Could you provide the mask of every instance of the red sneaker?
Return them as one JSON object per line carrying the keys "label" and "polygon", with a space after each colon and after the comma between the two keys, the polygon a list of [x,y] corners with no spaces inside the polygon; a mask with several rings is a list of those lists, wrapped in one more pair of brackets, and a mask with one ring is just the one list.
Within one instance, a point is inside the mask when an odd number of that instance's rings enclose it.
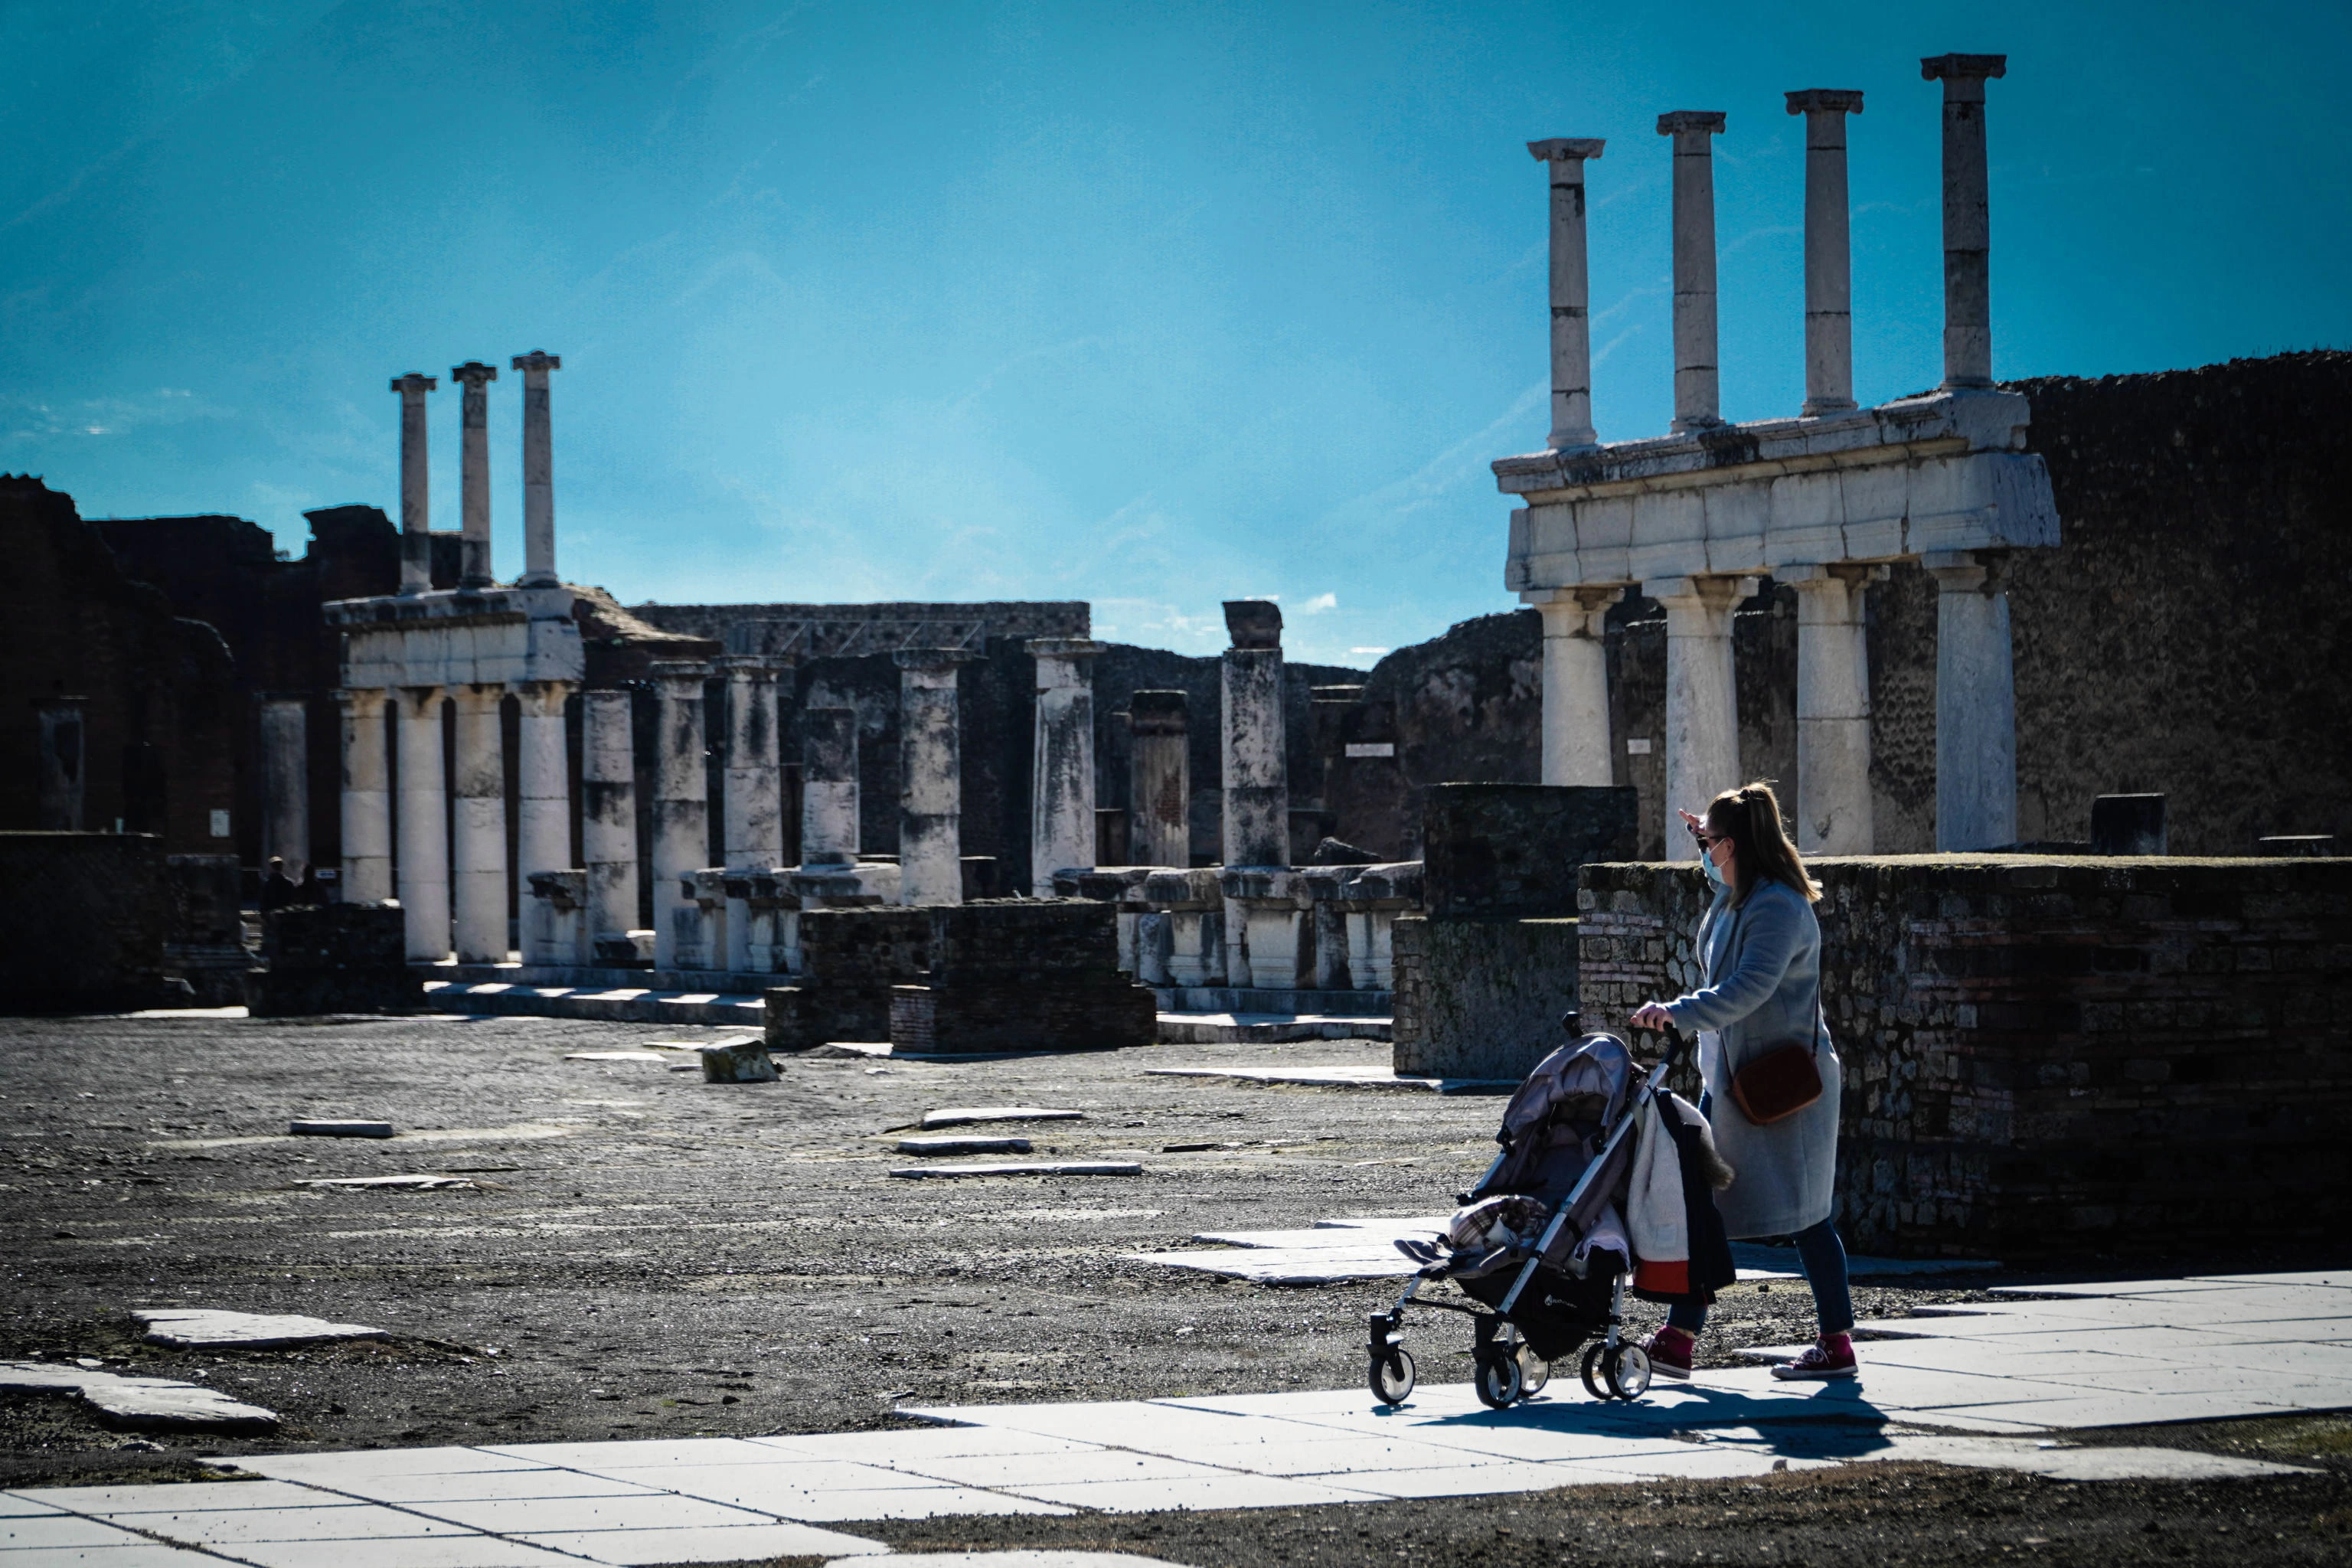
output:
{"label": "red sneaker", "polygon": [[1852,1379],[1857,1376],[1858,1364],[1853,1350],[1850,1335],[1842,1332],[1821,1336],[1815,1344],[1793,1361],[1774,1365],[1771,1369],[1773,1377],[1783,1380],[1829,1380]]}
{"label": "red sneaker", "polygon": [[1692,1362],[1695,1341],[1693,1336],[1669,1324],[1661,1328],[1651,1337],[1644,1347],[1654,1376],[1687,1381],[1692,1376]]}

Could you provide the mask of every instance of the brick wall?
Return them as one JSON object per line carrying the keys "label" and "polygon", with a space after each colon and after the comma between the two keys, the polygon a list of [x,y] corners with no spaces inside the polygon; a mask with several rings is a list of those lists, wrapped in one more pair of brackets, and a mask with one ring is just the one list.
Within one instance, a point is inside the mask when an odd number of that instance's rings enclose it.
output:
{"label": "brick wall", "polygon": [[[1885,1252],[2059,1259],[2098,1254],[2235,1251],[2334,1240],[2352,1208],[2352,1023],[2326,992],[2352,973],[2352,862],[1918,856],[1814,862],[1822,886],[1824,1005],[1845,1065],[1839,1184],[1842,1227],[1854,1247]],[[1691,942],[1705,894],[1696,869],[1625,863],[1584,868],[1580,977],[1588,1025],[1617,1025],[1640,1002],[1688,990],[1699,978]]]}
{"label": "brick wall", "polygon": [[0,1012],[109,1011],[171,1005],[187,993],[166,987],[163,948],[174,933],[175,900],[168,880],[163,841],[151,836],[80,833],[0,832]]}
{"label": "brick wall", "polygon": [[1112,904],[1088,900],[1009,900],[929,908],[929,973],[924,984],[898,986],[891,998],[890,1037],[897,1049],[948,1052],[1092,1048],[1149,1045],[1156,1038],[1157,1011],[1152,992],[1133,983],[1118,967],[1116,911]]}

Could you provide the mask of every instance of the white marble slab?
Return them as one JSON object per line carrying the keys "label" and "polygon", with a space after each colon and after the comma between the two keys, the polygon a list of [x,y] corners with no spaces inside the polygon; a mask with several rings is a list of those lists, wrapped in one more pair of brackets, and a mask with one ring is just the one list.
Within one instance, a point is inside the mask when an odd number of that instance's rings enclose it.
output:
{"label": "white marble slab", "polygon": [[603,1564],[624,1565],[627,1568],[685,1563],[735,1563],[780,1557],[883,1555],[889,1550],[880,1543],[807,1525],[787,1523],[731,1527],[552,1532],[530,1538],[533,1543]]}

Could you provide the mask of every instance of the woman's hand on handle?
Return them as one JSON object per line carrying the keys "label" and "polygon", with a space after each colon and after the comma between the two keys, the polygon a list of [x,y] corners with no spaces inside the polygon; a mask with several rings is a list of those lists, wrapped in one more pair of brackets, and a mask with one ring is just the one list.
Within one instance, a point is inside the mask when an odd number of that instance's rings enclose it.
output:
{"label": "woman's hand on handle", "polygon": [[1674,1024],[1673,1016],[1664,1004],[1654,1001],[1644,1005],[1632,1014],[1630,1021],[1633,1027],[1661,1030],[1672,1027]]}

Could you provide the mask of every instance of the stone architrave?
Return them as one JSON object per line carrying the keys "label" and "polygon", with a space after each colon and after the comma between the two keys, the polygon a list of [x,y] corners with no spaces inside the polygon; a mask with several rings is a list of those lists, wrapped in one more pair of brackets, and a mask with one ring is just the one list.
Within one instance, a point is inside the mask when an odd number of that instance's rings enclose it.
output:
{"label": "stone architrave", "polygon": [[438,962],[451,955],[451,909],[442,703],[446,693],[439,687],[409,687],[401,690],[396,728],[399,792],[396,889],[404,912],[408,957],[414,961]]}
{"label": "stone architrave", "polygon": [[1530,155],[1548,164],[1550,194],[1549,264],[1550,355],[1552,380],[1552,426],[1548,444],[1552,450],[1578,450],[1596,443],[1591,400],[1591,360],[1585,175],[1585,162],[1601,157],[1605,142],[1599,138],[1556,138],[1528,143]]}
{"label": "stone architrave", "polygon": [[460,963],[503,963],[509,951],[509,884],[507,858],[504,754],[500,709],[506,688],[497,685],[469,684],[454,688],[450,693],[456,710],[454,769],[455,796],[451,848],[454,941]]}
{"label": "stone architrave", "polygon": [[87,699],[79,695],[34,699],[39,741],[37,799],[37,826],[47,831],[81,831],[86,803]]}
{"label": "stone architrave", "polygon": [[271,695],[261,697],[257,712],[263,804],[261,856],[265,866],[272,857],[283,860],[288,875],[299,879],[302,868],[311,863],[308,787],[307,695]]}
{"label": "stone architrave", "polygon": [[499,374],[494,366],[474,360],[452,368],[450,376],[463,386],[461,422],[461,587],[478,588],[491,585],[490,479],[487,424],[487,385]]}
{"label": "stone architrave", "polygon": [[1672,277],[1675,369],[1675,416],[1670,428],[1679,432],[1720,426],[1715,205],[1711,137],[1724,132],[1727,119],[1723,112],[1685,110],[1660,115],[1657,132],[1673,138],[1672,216],[1673,220]]}
{"label": "stone architrave", "polygon": [[1527,595],[1541,616],[1543,638],[1540,782],[1548,784],[1606,786],[1614,779],[1603,623],[1608,610],[1622,595],[1618,587],[1581,587]]}
{"label": "stone architrave", "polygon": [[521,444],[524,508],[525,568],[518,585],[529,587],[559,585],[555,566],[555,544],[551,475],[551,432],[549,373],[562,367],[561,356],[537,351],[511,357],[509,369],[524,373]]}
{"label": "stone architrave", "polygon": [[2011,616],[1999,554],[1929,554],[1922,560],[1938,585],[1937,684],[1937,847],[1939,852],[1993,849],[2016,842],[2015,708]]}
{"label": "stone architrave", "polygon": [[1131,695],[1129,710],[1130,857],[1139,865],[1177,868],[1191,866],[1189,697],[1182,690],[1139,690]]}
{"label": "stone architrave", "polygon": [[844,867],[856,865],[861,846],[857,714],[854,709],[827,707],[805,709],[802,716],[803,743],[802,864],[806,867]]}
{"label": "stone architrave", "polygon": [[1943,82],[1942,145],[1942,201],[1945,274],[1944,388],[1989,388],[1992,385],[1989,272],[1990,233],[1988,163],[1984,117],[1987,79],[2005,76],[2005,56],[1949,54],[1921,60],[1922,78]]}
{"label": "stone architrave", "polygon": [[1798,593],[1797,729],[1797,786],[1792,816],[1799,848],[1807,854],[1868,855],[1874,847],[1866,638],[1862,611],[1868,567],[1802,565],[1785,567],[1775,576]]}
{"label": "stone architrave", "polygon": [[600,955],[625,945],[638,915],[638,869],[632,693],[625,690],[590,690],[583,695],[582,832],[587,937]]}
{"label": "stone architrave", "polygon": [[659,699],[651,815],[653,898],[657,969],[704,968],[708,963],[699,907],[686,884],[709,858],[709,794],[706,770],[705,681],[710,670],[699,661],[660,661],[650,666]]}
{"label": "stone architrave", "polygon": [[532,874],[572,869],[569,776],[565,709],[573,686],[566,682],[549,680],[520,682],[514,688],[520,710],[519,729],[518,885],[527,889]]}
{"label": "stone architrave", "polygon": [[[722,836],[724,867],[730,872],[774,872],[782,858],[782,778],[779,755],[778,663],[762,656],[734,655],[714,659],[713,669],[725,680],[727,707]],[[748,883],[739,875],[730,879],[747,895],[727,900],[728,936],[727,969],[739,973],[752,969]]]}
{"label": "stone architrave", "polygon": [[1738,733],[1731,621],[1735,606],[1754,593],[1759,582],[1754,578],[1686,577],[1644,583],[1642,593],[1662,604],[1667,614],[1664,825],[1668,842],[1679,856],[1683,842],[1673,836],[1678,809],[1702,814],[1713,796],[1739,784]]}
{"label": "stone architrave", "polygon": [[899,904],[909,906],[955,905],[962,903],[961,731],[957,685],[959,667],[979,656],[964,650],[945,648],[898,649],[894,657],[900,674],[900,722]]}
{"label": "stone architrave", "polygon": [[1222,658],[1221,740],[1223,763],[1223,856],[1225,866],[1283,867],[1290,860],[1281,614],[1271,600],[1226,601],[1223,607],[1232,644]]}
{"label": "stone architrave", "polygon": [[341,740],[341,829],[342,858],[340,900],[350,903],[374,903],[393,898],[392,864],[392,808],[386,724],[387,692],[379,689],[347,689],[335,691],[340,711]]}
{"label": "stone architrave", "polygon": [[1863,112],[1864,96],[1860,90],[1817,89],[1786,93],[1787,112],[1806,117],[1806,170],[1804,229],[1806,389],[1802,413],[1810,416],[1854,409],[1852,387],[1851,247],[1846,116]]}
{"label": "stone architrave", "polygon": [[400,395],[401,558],[400,593],[407,595],[427,592],[431,587],[431,563],[428,447],[428,425],[425,396],[437,388],[437,378],[413,372],[391,380],[390,389]]}
{"label": "stone architrave", "polygon": [[1054,874],[1062,870],[1093,868],[1097,859],[1093,697],[1090,661],[1103,651],[1103,644],[1081,638],[1036,638],[1024,645],[1035,662],[1035,710],[1033,748],[1032,840],[1032,888],[1034,897],[1051,897]]}

